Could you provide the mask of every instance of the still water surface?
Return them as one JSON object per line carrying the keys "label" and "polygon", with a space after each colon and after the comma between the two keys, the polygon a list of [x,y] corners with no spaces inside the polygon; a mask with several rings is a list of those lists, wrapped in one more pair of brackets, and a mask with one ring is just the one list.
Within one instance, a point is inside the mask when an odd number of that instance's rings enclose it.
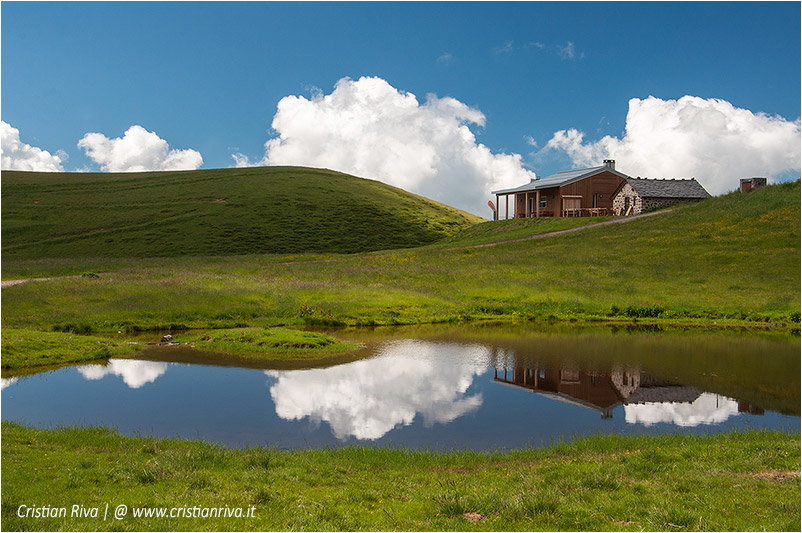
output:
{"label": "still water surface", "polygon": [[2,378],[2,419],[45,427],[76,424],[113,426],[124,433],[202,439],[232,446],[264,445],[285,448],[323,447],[357,443],[419,449],[507,449],[536,446],[593,433],[706,433],[738,428],[774,428],[799,431],[800,349],[799,338],[602,330],[559,331],[504,327],[471,329],[426,327],[414,329],[334,332],[340,337],[361,341],[366,346],[356,354],[310,369],[280,362],[262,363],[263,369],[209,364],[212,356],[179,347],[146,350],[140,360],[111,359],[108,364],[72,366],[25,377]]}

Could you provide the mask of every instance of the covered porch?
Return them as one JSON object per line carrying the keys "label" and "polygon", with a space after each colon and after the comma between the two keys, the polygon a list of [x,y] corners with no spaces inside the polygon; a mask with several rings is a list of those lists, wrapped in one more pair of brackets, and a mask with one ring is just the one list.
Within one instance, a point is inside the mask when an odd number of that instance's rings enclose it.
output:
{"label": "covered porch", "polygon": [[566,217],[581,217],[604,216],[612,214],[612,209],[603,207],[582,207],[582,195],[560,194],[560,187],[545,189],[540,189],[518,192],[496,192],[496,219],[501,220],[513,218]]}

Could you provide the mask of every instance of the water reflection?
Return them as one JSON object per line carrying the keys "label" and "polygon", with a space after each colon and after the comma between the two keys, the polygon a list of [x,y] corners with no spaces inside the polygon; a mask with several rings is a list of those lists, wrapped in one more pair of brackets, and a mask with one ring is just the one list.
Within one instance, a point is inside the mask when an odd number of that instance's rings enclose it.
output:
{"label": "water reflection", "polygon": [[486,371],[489,352],[487,347],[476,345],[448,345],[407,340],[388,344],[377,357],[331,368],[300,371],[265,371],[267,375],[277,380],[269,389],[278,416],[286,420],[300,420],[308,417],[316,425],[322,421],[328,423],[337,439],[343,440],[351,436],[361,440],[374,440],[380,438],[397,426],[409,426],[419,414],[427,428],[437,423],[448,423],[466,414],[477,410],[482,403],[482,393],[467,394],[475,376]]}
{"label": "water reflection", "polygon": [[504,330],[472,331],[432,327],[432,331],[353,331],[363,348],[346,358],[313,362],[317,367],[260,360],[258,368],[236,366],[234,357],[220,361],[215,354],[203,352],[197,357],[190,348],[141,353],[142,360],[110,360],[107,365],[72,366],[21,377],[2,376],[2,419],[45,427],[80,424],[113,426],[125,433],[202,439],[234,446],[264,445],[285,448],[328,447],[357,441],[371,445],[443,450],[457,448],[483,450],[522,448],[595,433],[697,433],[757,427],[799,431],[799,340],[695,333],[670,334],[616,334],[594,331],[574,333],[526,331],[516,335]]}
{"label": "water reflection", "polygon": [[716,394],[702,393],[692,402],[648,402],[637,404],[628,404],[624,406],[626,422],[633,424],[638,423],[648,426],[659,423],[668,423],[684,427],[693,427],[704,424],[705,425],[718,424],[739,413],[739,405],[737,401]]}
{"label": "water reflection", "polygon": [[128,387],[136,390],[146,384],[153,382],[166,372],[168,363],[136,360],[132,360],[110,359],[106,365],[95,365],[95,364],[78,367],[78,371],[86,380],[99,380],[108,375],[120,376]]}
{"label": "water reflection", "polygon": [[716,394],[706,393],[699,389],[648,375],[635,368],[616,367],[607,372],[577,370],[568,366],[533,365],[533,366],[494,367],[494,381],[523,388],[558,401],[600,412],[601,419],[612,419],[615,408],[623,405],[626,423],[649,426],[659,423],[667,423],[685,427],[722,423],[732,416],[745,412],[751,414],[763,415],[763,409],[746,402],[741,402]]}
{"label": "water reflection", "polygon": [[12,377],[8,378],[0,378],[0,390],[4,390],[7,387],[17,382],[19,378],[17,377]]}

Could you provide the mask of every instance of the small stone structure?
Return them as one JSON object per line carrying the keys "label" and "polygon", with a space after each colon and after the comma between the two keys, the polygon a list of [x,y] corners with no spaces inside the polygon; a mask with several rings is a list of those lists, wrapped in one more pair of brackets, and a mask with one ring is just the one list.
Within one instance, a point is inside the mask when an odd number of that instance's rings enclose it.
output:
{"label": "small stone structure", "polygon": [[641,372],[638,370],[627,368],[615,367],[610,375],[610,382],[624,401],[631,396],[640,386]]}
{"label": "small stone structure", "polygon": [[763,177],[755,177],[751,178],[744,178],[740,179],[740,192],[746,192],[750,190],[762,187],[767,185],[767,178]]}
{"label": "small stone structure", "polygon": [[613,211],[616,215],[623,216],[635,215],[652,210],[681,203],[698,202],[711,196],[694,178],[688,179],[662,179],[628,178],[613,195]]}

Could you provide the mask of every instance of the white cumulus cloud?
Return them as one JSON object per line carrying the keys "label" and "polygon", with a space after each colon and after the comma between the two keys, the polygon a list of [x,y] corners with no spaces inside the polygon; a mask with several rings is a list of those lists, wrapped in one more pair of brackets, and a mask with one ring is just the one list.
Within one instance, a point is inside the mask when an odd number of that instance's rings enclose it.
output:
{"label": "white cumulus cloud", "polygon": [[[521,155],[494,153],[486,146],[478,142],[469,125],[484,127],[486,118],[483,113],[453,98],[429,95],[422,104],[414,94],[396,89],[383,79],[376,77],[363,77],[355,81],[349,78],[339,80],[331,94],[314,94],[311,99],[293,95],[280,99],[271,126],[278,136],[265,142],[265,156],[258,164],[323,167],[378,180],[453,206],[478,214],[488,215],[485,205],[490,190],[520,185],[534,177],[534,173],[523,168]],[[240,154],[234,154],[238,167],[252,164]]]}
{"label": "white cumulus cloud", "polygon": [[190,149],[181,150],[171,149],[166,141],[162,139],[154,132],[150,132],[138,125],[132,125],[121,138],[110,139],[100,133],[87,133],[78,143],[78,147],[84,149],[87,156],[100,166],[103,171],[114,172],[129,172],[171,170],[193,170],[199,168],[203,162],[202,156],[198,151]]}
{"label": "white cumulus cloud", "polygon": [[0,121],[0,135],[1,169],[6,170],[18,170],[52,172],[60,172],[64,170],[62,164],[67,158],[67,154],[60,150],[53,154],[43,149],[21,142],[19,130],[13,127],[4,121]]}
{"label": "white cumulus cloud", "polygon": [[605,158],[617,159],[617,168],[628,175],[655,178],[695,178],[713,195],[737,189],[739,177],[765,176],[774,181],[786,174],[800,171],[800,120],[790,121],[780,117],[738,108],[723,100],[685,96],[677,100],[664,100],[651,96],[645,99],[630,99],[624,137],[606,136],[597,141],[586,141],[583,133],[575,129],[562,130],[555,133],[544,149],[564,151],[577,167],[601,165]]}

